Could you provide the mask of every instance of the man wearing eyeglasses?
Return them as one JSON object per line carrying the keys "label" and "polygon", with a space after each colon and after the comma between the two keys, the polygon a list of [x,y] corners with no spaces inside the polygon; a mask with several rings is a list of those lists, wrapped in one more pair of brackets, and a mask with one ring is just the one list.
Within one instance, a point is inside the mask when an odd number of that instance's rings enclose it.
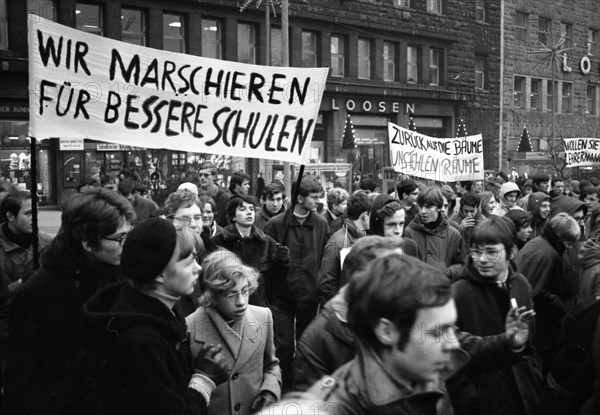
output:
{"label": "man wearing eyeglasses", "polygon": [[61,229],[47,250],[41,269],[24,283],[13,300],[12,321],[6,371],[4,394],[6,406],[5,413],[31,414],[53,414],[84,413],[78,406],[78,399],[86,394],[82,390],[86,376],[82,362],[87,339],[82,330],[82,306],[98,289],[121,279],[120,262],[123,242],[131,229],[135,214],[132,206],[125,198],[112,191],[102,188],[94,188],[82,193],[76,193],[63,207]]}
{"label": "man wearing eyeglasses", "polygon": [[198,196],[208,196],[212,198],[216,204],[215,221],[219,226],[224,227],[228,225],[226,209],[227,202],[232,195],[225,189],[214,182],[217,174],[217,167],[211,162],[207,161],[202,163],[198,172],[199,181]]}
{"label": "man wearing eyeglasses", "polygon": [[[493,216],[475,226],[471,238],[468,262],[460,272],[454,285],[457,314],[457,325],[460,330],[479,336],[493,336],[506,332],[505,317],[509,311],[519,314],[533,308],[532,293],[531,288],[525,276],[515,271],[511,265],[517,251],[515,244],[516,238],[516,227],[509,218]],[[456,406],[456,413],[473,413],[526,415],[531,414],[539,398],[539,390],[542,380],[533,357],[525,355],[516,363],[511,366],[478,373],[466,373],[455,383],[457,398],[453,400]],[[515,300],[519,308],[515,310],[511,299]],[[451,393],[455,388],[450,387]]]}

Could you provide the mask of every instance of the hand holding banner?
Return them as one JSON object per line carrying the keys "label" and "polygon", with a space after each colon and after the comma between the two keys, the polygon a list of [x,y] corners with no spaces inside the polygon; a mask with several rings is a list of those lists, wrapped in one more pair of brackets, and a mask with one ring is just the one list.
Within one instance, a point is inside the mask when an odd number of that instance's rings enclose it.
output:
{"label": "hand holding banner", "polygon": [[38,138],[58,137],[67,138],[85,138],[133,146],[271,159],[290,162],[303,163],[308,159],[312,137],[328,72],[328,68],[290,68],[250,65],[158,50],[121,42],[76,30],[29,14],[30,136]]}
{"label": "hand holding banner", "polygon": [[411,130],[403,128],[392,123],[388,123],[388,130],[391,166],[398,172],[436,181],[449,182],[484,179],[482,134],[452,139],[440,139],[426,136]]}

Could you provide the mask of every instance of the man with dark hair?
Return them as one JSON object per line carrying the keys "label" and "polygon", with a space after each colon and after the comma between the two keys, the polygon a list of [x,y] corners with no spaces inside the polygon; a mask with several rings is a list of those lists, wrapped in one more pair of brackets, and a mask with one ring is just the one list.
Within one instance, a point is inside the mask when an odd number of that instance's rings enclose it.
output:
{"label": "man with dark hair", "polygon": [[5,197],[0,205],[0,216],[2,224],[0,231],[0,269],[8,286],[11,296],[35,271],[33,267],[33,238],[38,237],[38,258],[40,263],[53,238],[52,235],[40,231],[37,235],[33,235],[32,222],[32,207],[31,192],[21,191],[16,193],[10,193]]}
{"label": "man with dark hair", "polygon": [[462,237],[459,231],[450,226],[448,221],[439,213],[443,206],[443,195],[437,187],[427,187],[418,195],[417,202],[421,212],[406,228],[405,235],[416,242],[419,250],[421,260],[437,267],[449,277],[456,275],[462,266]]}
{"label": "man with dark hair", "polygon": [[[532,176],[531,180],[533,188],[532,189],[532,193],[537,192],[543,192],[548,194],[550,185],[550,176],[543,172],[537,172]],[[523,197],[517,201],[517,206],[527,211],[529,207],[529,200],[530,194],[528,194]]]}
{"label": "man with dark hair", "polygon": [[420,192],[418,186],[413,180],[405,179],[397,184],[396,189],[397,196],[400,202],[404,208],[406,213],[405,218],[405,229],[411,221],[418,215],[419,211],[417,204],[417,198]]}
{"label": "man with dark hair", "polygon": [[213,163],[206,161],[201,164],[198,173],[199,179],[198,196],[209,196],[214,200],[216,205],[215,218],[214,219],[219,226],[224,227],[228,225],[226,210],[226,205],[231,195],[227,190],[215,183],[217,172],[217,168]]}
{"label": "man with dark hair", "polygon": [[458,224],[459,224],[461,233],[463,238],[463,253],[466,253],[466,249],[470,247],[471,236],[474,228],[482,219],[482,215],[479,211],[479,197],[477,193],[468,191],[461,196],[460,203],[460,207],[459,211],[450,217],[450,220]]}
{"label": "man with dark hair", "polygon": [[222,229],[221,233],[212,238],[212,242],[219,246],[237,254],[244,264],[256,268],[260,273],[258,289],[250,297],[251,305],[266,306],[270,304],[273,290],[283,275],[287,275],[288,269],[289,253],[287,247],[276,243],[270,236],[266,235],[254,225],[255,219],[254,197],[250,195],[233,195],[227,203],[227,213],[230,224]]}
{"label": "man with dark hair", "polygon": [[361,179],[360,184],[360,190],[362,190],[366,192],[367,193],[371,193],[375,192],[376,188],[376,183],[372,178],[368,177]]}
{"label": "man with dark hair", "polygon": [[130,179],[126,179],[119,182],[118,189],[119,194],[127,199],[131,203],[136,215],[132,224],[135,225],[150,217],[155,216],[159,208],[157,204],[152,200],[141,196],[136,190],[136,182]]}
{"label": "man with dark hair", "polygon": [[347,252],[357,239],[364,237],[369,229],[369,214],[371,207],[371,201],[365,191],[359,191],[350,197],[347,206],[347,216],[341,229],[337,230],[329,239],[324,249],[322,259],[318,280],[319,280],[320,291],[324,301],[331,299],[337,292],[341,286],[340,273],[341,275],[341,264]]}
{"label": "man with dark hair", "polygon": [[285,207],[284,202],[286,198],[285,190],[281,184],[277,182],[272,182],[263,189],[261,200],[262,198],[262,207],[256,215],[254,226],[264,231],[267,222],[273,217],[285,211]]}
{"label": "man with dark hair", "polygon": [[565,184],[565,180],[563,178],[559,177],[552,177],[551,182],[551,190],[550,188],[549,196],[553,199],[564,195]]}
{"label": "man with dark hair", "polygon": [[456,189],[456,193],[459,199],[464,194],[468,192],[471,192],[473,185],[473,181],[457,181],[455,184]]}
{"label": "man with dark hair", "polygon": [[287,276],[281,276],[281,282],[274,290],[272,306],[275,328],[275,342],[283,376],[283,391],[290,390],[292,377],[292,362],[295,349],[296,339],[300,338],[304,330],[316,315],[319,303],[319,292],[317,277],[321,263],[323,249],[328,239],[329,229],[326,221],[316,210],[318,199],[322,191],[322,186],[311,177],[303,177],[299,187],[299,191],[293,211],[287,211],[272,218],[265,227],[265,233],[281,244],[290,248],[290,267]]}
{"label": "man with dark hair", "polygon": [[[526,277],[514,270],[511,264],[518,250],[515,245],[516,229],[512,221],[505,217],[492,216],[479,224],[474,228],[469,248],[469,259],[465,267],[460,271],[454,284],[458,328],[478,336],[492,336],[505,332],[505,316],[514,306],[511,299],[517,301],[519,313],[533,308],[532,292]],[[457,385],[457,399],[453,399],[458,413],[473,413],[526,415],[533,412],[539,398],[542,379],[537,369],[533,356],[525,357],[512,366],[480,373],[465,373]]]}
{"label": "man with dark hair", "polygon": [[231,176],[230,180],[229,191],[232,195],[241,194],[248,195],[250,190],[250,176],[240,171],[241,172],[236,172]]}
{"label": "man with dark hair", "polygon": [[585,191],[585,202],[588,208],[588,214],[586,219],[585,228],[586,236],[590,239],[598,240],[600,237],[600,187],[596,186],[597,187],[588,187]]}
{"label": "man with dark hair", "polygon": [[119,266],[123,243],[131,227],[136,214],[127,199],[108,189],[94,188],[84,193],[76,193],[63,205],[61,229],[47,250],[42,266],[35,276],[24,282],[13,301],[10,340],[6,369],[6,379],[4,391],[6,413],[25,414],[46,414],[50,415],[84,413],[79,407],[80,399],[86,398],[83,389],[85,377],[82,366],[85,339],[82,330],[82,305],[99,289],[122,278]]}
{"label": "man with dark hair", "polygon": [[551,206],[550,196],[546,193],[542,192],[535,192],[530,194],[528,198],[529,200],[528,211],[531,216],[531,225],[532,231],[529,239],[533,239],[542,234],[550,214]]}

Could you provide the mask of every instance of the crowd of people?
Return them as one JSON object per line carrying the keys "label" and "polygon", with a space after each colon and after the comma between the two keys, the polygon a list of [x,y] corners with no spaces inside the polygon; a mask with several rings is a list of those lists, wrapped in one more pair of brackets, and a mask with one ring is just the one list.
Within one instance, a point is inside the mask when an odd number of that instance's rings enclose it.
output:
{"label": "crowd of people", "polygon": [[[281,178],[261,185],[260,198],[251,195],[251,177],[242,172],[233,175],[227,187],[217,182],[217,167],[206,161],[193,180],[181,184],[160,206],[145,196],[133,179],[123,178],[116,193],[93,181],[84,182],[62,208],[62,225],[56,236],[32,232],[30,194],[0,187],[0,356],[2,360],[1,412],[9,414],[281,414],[285,413],[336,414],[596,414],[600,412],[600,185],[597,179],[576,181],[537,173],[529,180],[501,173],[480,181],[436,183],[400,175],[389,193],[380,193],[373,178],[358,180],[352,193],[338,186],[327,190],[310,174],[293,184],[293,198],[286,194]],[[33,268],[33,238],[42,268]]]}

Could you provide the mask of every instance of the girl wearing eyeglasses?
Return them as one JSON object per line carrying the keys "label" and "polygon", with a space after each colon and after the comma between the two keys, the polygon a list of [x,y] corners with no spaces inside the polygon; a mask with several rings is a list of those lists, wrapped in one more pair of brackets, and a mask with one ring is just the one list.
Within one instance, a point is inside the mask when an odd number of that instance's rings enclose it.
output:
{"label": "girl wearing eyeglasses", "polygon": [[228,381],[217,387],[211,396],[208,413],[216,415],[229,414],[249,414],[279,400],[281,388],[281,373],[278,360],[275,356],[275,348],[273,340],[273,321],[271,311],[267,308],[250,305],[248,299],[258,286],[258,270],[243,264],[238,256],[227,250],[221,249],[208,255],[202,265],[204,276],[202,282],[203,295],[200,299],[201,307],[185,319],[190,333],[192,353],[196,353],[204,346],[221,344],[224,357],[232,369]]}

